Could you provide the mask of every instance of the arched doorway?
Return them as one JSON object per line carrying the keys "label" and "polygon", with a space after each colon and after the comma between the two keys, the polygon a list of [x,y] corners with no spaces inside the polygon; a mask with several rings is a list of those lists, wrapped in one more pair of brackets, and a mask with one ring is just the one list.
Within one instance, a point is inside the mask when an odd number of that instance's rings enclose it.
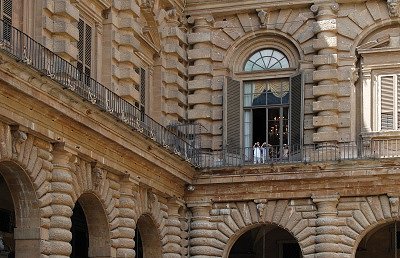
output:
{"label": "arched doorway", "polygon": [[161,258],[162,254],[162,250],[161,241],[158,230],[156,225],[152,219],[149,215],[145,214],[138,219],[136,228],[134,242],[135,240],[135,246],[136,258]]}
{"label": "arched doorway", "polygon": [[40,257],[40,217],[38,199],[31,181],[23,169],[14,162],[8,161],[0,162],[0,236],[2,236],[2,240],[0,244],[0,257]]}
{"label": "arched doorway", "polygon": [[15,244],[14,237],[15,217],[14,206],[10,190],[9,190],[4,178],[0,175],[0,258],[7,254],[11,258],[15,253]]}
{"label": "arched doorway", "polygon": [[261,225],[255,228],[249,230],[242,234],[235,242],[231,248],[228,258],[301,258],[302,256],[300,247],[297,241],[288,231],[275,225],[269,224]]}
{"label": "arched doorway", "polygon": [[396,258],[400,257],[400,221],[396,221],[377,226],[366,234],[360,242],[357,248],[355,258]]}
{"label": "arched doorway", "polygon": [[93,258],[98,257],[111,257],[110,230],[106,214],[102,204],[94,194],[86,193],[81,195],[75,205],[71,219],[72,225],[71,229],[72,237],[71,243],[72,249],[71,258],[82,258],[89,257]]}

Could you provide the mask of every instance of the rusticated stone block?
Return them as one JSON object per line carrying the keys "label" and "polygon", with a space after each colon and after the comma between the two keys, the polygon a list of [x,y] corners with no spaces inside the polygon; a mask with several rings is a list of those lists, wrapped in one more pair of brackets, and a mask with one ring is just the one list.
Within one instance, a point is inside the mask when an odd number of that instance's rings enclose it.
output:
{"label": "rusticated stone block", "polygon": [[326,55],[314,55],[313,58],[313,64],[317,66],[320,65],[333,64],[337,64],[338,62],[338,55],[336,54],[328,54]]}
{"label": "rusticated stone block", "polygon": [[201,48],[199,49],[194,49],[188,50],[188,58],[189,60],[200,59],[204,59],[211,58],[211,49]]}
{"label": "rusticated stone block", "polygon": [[189,44],[193,44],[207,42],[211,42],[211,33],[209,32],[206,32],[202,33],[192,33],[188,35],[188,42]]}
{"label": "rusticated stone block", "polygon": [[338,46],[337,41],[337,37],[335,36],[323,36],[313,40],[313,46],[315,50],[318,50],[328,48],[335,48]]}
{"label": "rusticated stone block", "polygon": [[313,141],[316,142],[324,142],[333,141],[337,141],[338,137],[338,132],[336,131],[331,131],[329,132],[318,132],[313,134]]}
{"label": "rusticated stone block", "polygon": [[337,126],[338,124],[338,116],[317,116],[313,118],[313,124],[315,127],[328,126]]}
{"label": "rusticated stone block", "polygon": [[140,8],[136,3],[135,1],[125,0],[117,0],[113,1],[113,4],[116,9],[122,11],[129,11],[134,14],[134,17],[139,17],[140,15]]}
{"label": "rusticated stone block", "polygon": [[79,10],[68,1],[62,0],[55,0],[54,3],[54,13],[65,16],[68,16],[75,20],[79,20]]}
{"label": "rusticated stone block", "polygon": [[313,102],[313,111],[317,111],[332,110],[338,110],[339,106],[339,104],[338,100],[334,99],[332,100],[326,100]]}
{"label": "rusticated stone block", "polygon": [[326,31],[336,31],[337,27],[336,20],[334,19],[325,19],[327,20],[323,20],[315,22],[314,23],[314,32],[317,33],[323,32]]}
{"label": "rusticated stone block", "polygon": [[192,76],[204,74],[212,74],[213,69],[212,65],[196,65],[194,66],[189,66],[188,70],[188,74]]}
{"label": "rusticated stone block", "polygon": [[345,17],[346,18],[338,18],[338,22],[339,24],[338,29],[338,33],[349,38],[354,39],[362,32],[362,29],[356,24],[351,20],[349,18]]}
{"label": "rusticated stone block", "polygon": [[336,69],[326,69],[322,70],[318,70],[313,72],[313,77],[315,81],[328,80],[337,80],[338,76],[338,70]]}
{"label": "rusticated stone block", "polygon": [[338,86],[337,84],[333,84],[331,85],[321,85],[313,86],[313,95],[317,97],[327,95],[338,95]]}

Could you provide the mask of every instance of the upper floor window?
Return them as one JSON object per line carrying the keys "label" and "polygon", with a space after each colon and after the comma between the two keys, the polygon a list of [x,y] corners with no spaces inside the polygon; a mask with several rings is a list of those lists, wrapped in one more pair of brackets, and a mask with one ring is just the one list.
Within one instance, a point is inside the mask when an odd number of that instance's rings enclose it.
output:
{"label": "upper floor window", "polygon": [[[302,74],[295,74],[297,69],[291,68],[289,60],[283,52],[273,48],[264,48],[251,54],[243,63],[243,77],[242,82],[229,79],[227,84],[226,123],[226,144],[228,149],[243,147],[245,156],[256,163],[278,158],[289,158],[289,153],[300,149],[302,130]],[[260,156],[256,158],[256,152],[252,153],[256,145],[260,147]]]}
{"label": "upper floor window", "polygon": [[259,51],[258,51],[251,56],[247,61],[244,68],[245,71],[256,71],[263,70],[276,69],[289,68],[289,62],[287,58],[284,54],[277,50],[273,49],[264,49]]}
{"label": "upper floor window", "polygon": [[378,130],[382,131],[389,130],[400,130],[400,74],[390,74],[388,75],[378,75],[378,93],[377,91],[378,106],[377,104],[378,109],[377,114]]}

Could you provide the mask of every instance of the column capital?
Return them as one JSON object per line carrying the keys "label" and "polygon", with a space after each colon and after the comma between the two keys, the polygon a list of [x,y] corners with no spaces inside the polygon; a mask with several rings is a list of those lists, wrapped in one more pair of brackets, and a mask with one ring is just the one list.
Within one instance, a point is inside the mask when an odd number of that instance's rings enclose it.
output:
{"label": "column capital", "polygon": [[320,196],[312,195],[311,197],[314,203],[316,204],[317,208],[317,216],[320,217],[327,217],[336,216],[337,214],[337,206],[340,197],[339,194],[334,194],[332,195]]}

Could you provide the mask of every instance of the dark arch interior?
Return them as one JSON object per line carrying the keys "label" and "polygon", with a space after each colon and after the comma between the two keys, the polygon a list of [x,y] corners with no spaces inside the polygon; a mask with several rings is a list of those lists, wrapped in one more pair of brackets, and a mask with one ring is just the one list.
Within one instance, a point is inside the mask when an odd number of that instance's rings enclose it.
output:
{"label": "dark arch interior", "polygon": [[136,258],[161,258],[162,254],[162,247],[160,242],[160,238],[157,226],[149,215],[143,215],[138,219],[135,234],[135,244]]}
{"label": "dark arch interior", "polygon": [[13,233],[15,225],[15,214],[13,202],[12,198],[11,193],[2,175],[0,173],[0,257],[14,257],[15,246],[14,233]]}
{"label": "dark arch interior", "polygon": [[143,250],[143,246],[141,237],[140,232],[138,227],[136,227],[135,232],[135,239],[134,237],[135,244],[135,248],[136,258],[142,258],[144,257]]}
{"label": "dark arch interior", "polygon": [[400,257],[400,222],[398,221],[378,226],[372,230],[363,238],[358,246],[355,258],[377,258],[375,257],[384,258],[396,258]]}
{"label": "dark arch interior", "polygon": [[89,246],[89,235],[87,223],[85,214],[83,208],[77,201],[73,210],[73,214],[71,218],[72,226],[71,228],[72,238],[71,242],[72,248],[71,258],[88,258]]}
{"label": "dark arch interior", "polygon": [[229,254],[229,258],[302,258],[300,247],[295,238],[290,233],[283,229],[274,225],[263,225],[252,229],[243,234],[234,244]]}

